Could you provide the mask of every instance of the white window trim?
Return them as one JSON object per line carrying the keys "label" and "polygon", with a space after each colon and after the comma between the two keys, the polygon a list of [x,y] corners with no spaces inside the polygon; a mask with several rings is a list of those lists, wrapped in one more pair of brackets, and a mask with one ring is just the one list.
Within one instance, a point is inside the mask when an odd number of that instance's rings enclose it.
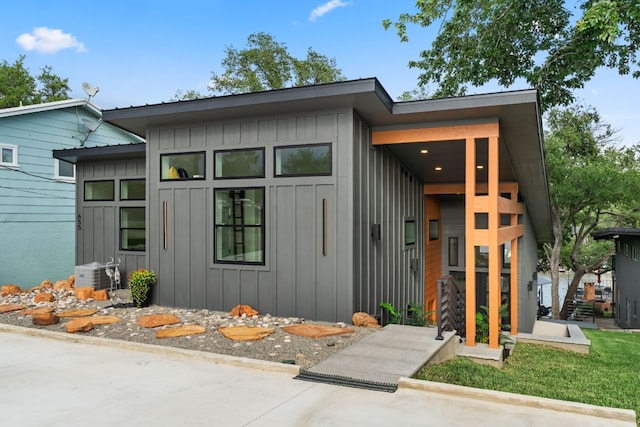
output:
{"label": "white window trim", "polygon": [[0,155],[0,165],[16,169],[19,168],[18,159],[18,146],[16,145],[4,144],[0,143],[0,150],[3,149],[11,149],[13,152],[13,158],[11,163],[2,162],[2,159]]}
{"label": "white window trim", "polygon": [[60,176],[59,173],[59,168],[60,160],[58,159],[54,159],[54,179],[58,181],[71,182],[75,183],[76,179],[76,166],[74,163],[73,168],[73,177],[65,176]]}

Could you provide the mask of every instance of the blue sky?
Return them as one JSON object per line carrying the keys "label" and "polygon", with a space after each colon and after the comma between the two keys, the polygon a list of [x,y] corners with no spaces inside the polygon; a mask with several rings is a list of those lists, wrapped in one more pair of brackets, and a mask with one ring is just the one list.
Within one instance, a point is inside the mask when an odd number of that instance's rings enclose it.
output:
{"label": "blue sky", "polygon": [[[54,1],[23,0],[3,4],[3,21],[0,27],[0,59],[12,63],[22,54],[26,55],[26,65],[34,75],[45,65],[51,65],[55,74],[69,79],[72,97],[86,97],[80,86],[86,80],[101,89],[92,102],[104,109],[156,103],[170,100],[178,90],[196,89],[204,94],[212,71],[220,72],[227,45],[243,48],[250,33],[270,32],[278,42],[285,43],[293,56],[304,57],[309,47],[324,55],[335,58],[344,75],[350,79],[377,77],[393,98],[416,87],[419,71],[408,68],[407,61],[418,58],[419,52],[429,46],[435,33],[424,29],[410,28],[410,43],[401,43],[393,30],[385,31],[380,23],[384,18],[396,19],[400,13],[415,11],[414,0],[234,0],[185,0],[181,1],[143,0],[116,0],[100,2],[65,0]],[[640,110],[637,99],[640,95],[640,81],[603,69],[577,96],[582,103],[596,107],[607,122],[619,129],[623,144],[640,143]],[[483,93],[506,89],[491,85],[478,89],[470,89],[468,93]],[[515,86],[508,89],[523,89],[527,86]]]}

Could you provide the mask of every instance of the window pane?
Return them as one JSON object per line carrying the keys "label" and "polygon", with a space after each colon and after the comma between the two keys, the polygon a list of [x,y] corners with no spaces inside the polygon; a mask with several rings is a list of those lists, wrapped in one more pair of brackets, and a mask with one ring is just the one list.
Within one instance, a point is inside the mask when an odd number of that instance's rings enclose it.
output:
{"label": "window pane", "polygon": [[239,188],[235,189],[215,189],[215,262],[264,264],[264,215],[263,211],[264,199],[264,188]]}
{"label": "window pane", "polygon": [[121,232],[121,250],[135,250],[144,251],[146,246],[145,239],[145,230],[129,229],[122,229]]}
{"label": "window pane", "polygon": [[185,153],[166,155],[161,155],[161,180],[178,180],[201,179],[205,178],[205,152],[199,152],[197,153]]}
{"label": "window pane", "polygon": [[84,201],[107,201],[114,200],[114,181],[86,181],[84,187]]}
{"label": "window pane", "polygon": [[429,239],[430,241],[439,239],[439,221],[437,220],[429,220]]}
{"label": "window pane", "polygon": [[275,176],[282,176],[326,175],[331,175],[331,144],[321,144],[319,145],[312,145],[288,147],[277,147],[275,150]]}
{"label": "window pane", "polygon": [[416,241],[415,224],[415,219],[411,218],[409,219],[405,219],[404,226],[404,232],[405,246],[410,246],[415,245]]}
{"label": "window pane", "polygon": [[145,193],[146,185],[144,179],[137,179],[133,180],[120,180],[120,200],[145,200]]}
{"label": "window pane", "polygon": [[254,150],[215,151],[215,178],[221,178],[257,177],[264,177],[264,149],[258,149]]}
{"label": "window pane", "polygon": [[58,160],[58,175],[59,177],[63,177],[74,178],[75,176],[75,165],[66,161]]}
{"label": "window pane", "polygon": [[145,207],[129,207],[120,209],[121,215],[121,228],[132,228],[145,229]]}
{"label": "window pane", "polygon": [[9,148],[2,148],[1,151],[1,161],[2,163],[13,164],[13,149]]}

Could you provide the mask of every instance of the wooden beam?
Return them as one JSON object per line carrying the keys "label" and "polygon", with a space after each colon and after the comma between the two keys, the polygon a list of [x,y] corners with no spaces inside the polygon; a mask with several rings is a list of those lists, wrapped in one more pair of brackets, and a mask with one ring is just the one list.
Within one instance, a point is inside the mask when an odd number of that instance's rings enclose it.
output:
{"label": "wooden beam", "polygon": [[372,132],[372,145],[378,145],[423,142],[434,142],[456,140],[466,140],[470,138],[480,138],[497,137],[499,134],[499,124],[497,121],[490,123],[450,126],[389,130],[378,130]]}
{"label": "wooden beam", "polygon": [[499,244],[503,244],[507,242],[518,238],[524,235],[524,226],[521,224],[517,224],[511,226],[501,227],[498,232],[498,240]]}
{"label": "wooden beam", "polygon": [[489,311],[489,348],[495,349],[499,348],[499,310],[501,303],[501,255],[499,241],[500,215],[498,211],[499,187],[499,154],[498,137],[489,137],[488,152],[488,201],[489,205],[488,214],[489,259],[488,272],[488,285],[489,299],[488,303]]}
{"label": "wooden beam", "polygon": [[[440,184],[424,184],[423,190],[425,195],[450,195],[465,194],[465,183],[442,183]],[[512,193],[511,189],[516,188],[516,196],[517,194],[517,183],[504,181],[499,184],[500,193]],[[481,194],[488,194],[487,183],[476,183],[476,193]],[[513,197],[512,200],[516,200]]]}

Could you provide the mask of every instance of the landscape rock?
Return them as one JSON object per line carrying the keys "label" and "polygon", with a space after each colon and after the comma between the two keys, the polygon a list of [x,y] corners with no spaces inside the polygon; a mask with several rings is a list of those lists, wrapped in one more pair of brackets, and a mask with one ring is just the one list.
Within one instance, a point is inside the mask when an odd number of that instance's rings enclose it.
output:
{"label": "landscape rock", "polygon": [[33,308],[24,310],[19,313],[19,314],[24,315],[35,315],[49,313],[53,312],[53,308],[51,307],[36,307],[38,308]]}
{"label": "landscape rock", "polygon": [[35,295],[34,300],[35,303],[47,302],[51,302],[55,301],[55,298],[53,294],[48,292],[42,292]]}
{"label": "landscape rock", "polygon": [[156,338],[163,338],[176,337],[188,335],[201,334],[206,332],[206,328],[198,325],[186,324],[186,325],[158,330],[156,333]]}
{"label": "landscape rock", "polygon": [[23,310],[27,308],[27,306],[20,304],[0,304],[0,314],[19,310]]}
{"label": "landscape rock", "polygon": [[75,274],[74,276],[73,274],[68,277],[67,281],[71,287],[74,287],[75,285]]}
{"label": "landscape rock", "polygon": [[43,280],[39,286],[40,289],[52,289],[53,287],[53,286],[52,282],[48,279],[44,280]]}
{"label": "landscape rock", "polygon": [[48,326],[53,325],[59,323],[59,317],[51,312],[48,313],[36,314],[32,316],[32,324],[39,326]]}
{"label": "landscape rock", "polygon": [[98,312],[98,310],[94,309],[71,309],[73,310],[68,310],[58,314],[59,317],[82,317],[91,316]]}
{"label": "landscape rock", "polygon": [[64,325],[67,333],[87,332],[93,329],[94,327],[90,317],[77,317],[72,319]]}
{"label": "landscape rock", "polygon": [[239,326],[234,327],[221,327],[217,329],[225,338],[238,341],[259,340],[266,337],[270,335],[274,332],[274,329],[259,327]]}
{"label": "landscape rock", "polygon": [[59,280],[53,285],[53,289],[56,290],[61,290],[63,289],[69,291],[73,291],[74,287],[68,280]]}
{"label": "landscape rock", "polygon": [[109,297],[108,290],[104,289],[103,290],[99,290],[95,291],[95,289],[92,294],[92,298],[97,301],[108,301]]}
{"label": "landscape rock", "polygon": [[74,293],[74,295],[77,299],[82,300],[86,300],[90,298],[93,298],[94,289],[91,287],[81,287],[79,288],[75,288]]}
{"label": "landscape rock", "polygon": [[120,322],[122,320],[120,317],[112,315],[100,315],[98,316],[94,316],[86,318],[87,319],[95,326],[96,325],[111,324]]}
{"label": "landscape rock", "polygon": [[230,313],[231,316],[237,316],[239,317],[245,315],[248,317],[259,315],[259,312],[250,306],[248,305],[238,305],[232,309]]}
{"label": "landscape rock", "polygon": [[282,329],[289,333],[300,336],[303,336],[311,338],[317,338],[336,335],[355,332],[353,329],[346,328],[325,326],[308,324],[299,324],[295,325],[283,326]]}
{"label": "landscape rock", "polygon": [[179,323],[180,319],[176,316],[172,314],[153,314],[149,315],[141,316],[136,323],[138,325],[147,328],[151,328]]}
{"label": "landscape rock", "polygon": [[355,312],[352,317],[352,322],[354,326],[362,326],[374,328],[379,328],[381,327],[376,319],[370,315],[366,313],[362,312]]}
{"label": "landscape rock", "polygon": [[18,294],[23,292],[19,285],[11,284],[6,284],[8,285],[3,285],[0,289],[0,295],[4,297],[9,295],[13,295]]}

